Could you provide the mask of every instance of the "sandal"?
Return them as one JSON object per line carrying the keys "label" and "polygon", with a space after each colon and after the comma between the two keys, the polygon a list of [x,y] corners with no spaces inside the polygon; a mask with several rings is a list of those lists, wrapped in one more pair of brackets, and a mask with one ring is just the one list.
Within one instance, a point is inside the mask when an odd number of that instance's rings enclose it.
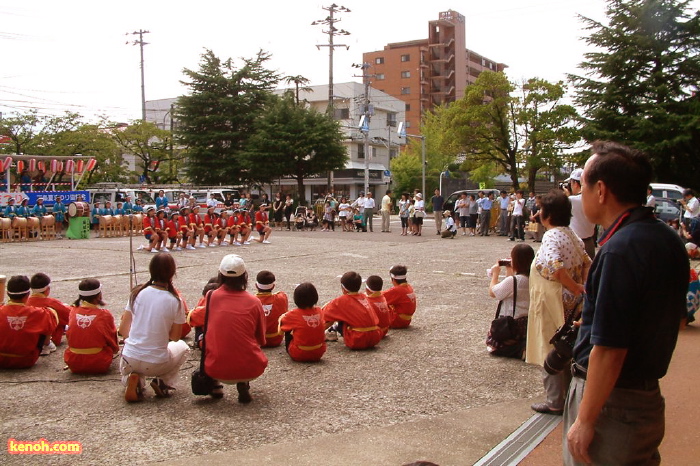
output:
{"label": "sandal", "polygon": [[175,390],[175,388],[167,385],[161,379],[156,377],[157,378],[152,379],[150,385],[153,390],[154,390],[156,397],[161,398],[167,398],[171,396],[170,392]]}
{"label": "sandal", "polygon": [[144,396],[142,387],[140,385],[140,378],[139,374],[135,373],[131,373],[128,378],[127,382],[127,386],[125,392],[124,397],[127,402],[139,402],[144,400]]}
{"label": "sandal", "polygon": [[219,399],[223,398],[224,394],[223,389],[223,385],[219,384],[214,387],[210,393],[210,396],[215,399]]}

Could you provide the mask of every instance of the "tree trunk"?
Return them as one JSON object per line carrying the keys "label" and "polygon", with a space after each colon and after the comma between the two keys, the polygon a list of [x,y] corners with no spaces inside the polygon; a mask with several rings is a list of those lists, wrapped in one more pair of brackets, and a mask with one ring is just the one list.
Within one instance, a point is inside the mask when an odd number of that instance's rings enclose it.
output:
{"label": "tree trunk", "polygon": [[304,183],[304,179],[301,175],[296,177],[297,182],[297,186],[299,201],[299,205],[306,205],[305,194]]}
{"label": "tree trunk", "polygon": [[535,192],[536,176],[539,169],[536,167],[531,165],[528,169],[528,179],[527,183],[529,192]]}

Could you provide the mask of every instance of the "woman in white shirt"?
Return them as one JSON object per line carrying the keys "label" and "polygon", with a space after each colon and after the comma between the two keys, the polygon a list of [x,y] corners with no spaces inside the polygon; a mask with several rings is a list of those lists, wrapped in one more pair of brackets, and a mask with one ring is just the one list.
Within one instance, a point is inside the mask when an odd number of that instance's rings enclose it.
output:
{"label": "woman in white shirt", "polygon": [[[498,282],[501,269],[500,261],[490,269],[491,282],[489,288],[489,295],[500,301],[500,316],[510,316],[514,318],[517,329],[517,334],[514,339],[506,341],[498,341],[489,333],[486,342],[488,351],[495,356],[511,357],[521,359],[526,345],[528,312],[530,303],[529,284],[529,279],[531,267],[535,254],[533,249],[528,244],[517,244],[511,251],[510,263],[506,265],[506,276],[502,281]],[[512,301],[517,292],[515,307]]]}
{"label": "woman in white shirt", "polygon": [[127,402],[143,401],[146,375],[154,377],[150,384],[157,397],[168,397],[174,388],[180,368],[187,358],[189,351],[188,344],[181,340],[182,325],[185,321],[185,311],[178,293],[173,286],[172,280],[176,271],[176,263],[170,254],[158,253],[151,261],[149,267],[150,277],[149,281],[133,290],[121,320],[119,331],[125,340],[120,367],[122,382],[126,385],[125,398]]}
{"label": "woman in white shirt", "polygon": [[524,193],[521,189],[516,192],[515,198],[512,202],[513,208],[511,220],[511,228],[510,241],[514,241],[517,237],[520,241],[524,241],[524,218],[523,211],[525,204]]}
{"label": "woman in white shirt", "polygon": [[341,224],[343,231],[352,231],[352,222],[348,222],[347,220],[351,212],[351,208],[347,201],[346,197],[342,197],[339,204],[338,209],[338,214]]}
{"label": "woman in white shirt", "polygon": [[414,235],[421,236],[422,229],[423,223],[423,219],[425,216],[425,206],[422,194],[418,193],[415,196],[415,202],[414,206],[415,210],[415,217],[414,219],[415,231]]}

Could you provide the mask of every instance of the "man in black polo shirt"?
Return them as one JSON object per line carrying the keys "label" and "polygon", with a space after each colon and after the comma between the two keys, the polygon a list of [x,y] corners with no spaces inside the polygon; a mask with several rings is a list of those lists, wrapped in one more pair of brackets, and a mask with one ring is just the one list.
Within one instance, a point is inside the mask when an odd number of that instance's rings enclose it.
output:
{"label": "man in black polo shirt", "polygon": [[686,312],[686,297],[689,265],[683,245],[676,233],[654,217],[653,210],[645,207],[646,189],[651,179],[651,166],[645,156],[624,146],[608,142],[595,142],[592,148],[592,155],[586,163],[582,179],[584,213],[590,221],[601,225],[606,229],[600,243],[601,247],[590,269],[580,331],[574,350],[573,379],[571,383],[564,414],[564,464],[659,464],[658,448],[664,436],[664,400],[660,393],[658,380],[665,375],[676,343],[678,331]]}

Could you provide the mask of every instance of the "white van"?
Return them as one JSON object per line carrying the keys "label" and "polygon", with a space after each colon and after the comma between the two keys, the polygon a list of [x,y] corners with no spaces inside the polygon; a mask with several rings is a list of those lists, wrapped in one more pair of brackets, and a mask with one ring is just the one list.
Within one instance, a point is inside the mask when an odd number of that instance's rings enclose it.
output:
{"label": "white van", "polygon": [[684,188],[677,185],[672,184],[658,183],[651,183],[650,185],[652,189],[652,195],[656,198],[660,198],[681,199],[683,195]]}

